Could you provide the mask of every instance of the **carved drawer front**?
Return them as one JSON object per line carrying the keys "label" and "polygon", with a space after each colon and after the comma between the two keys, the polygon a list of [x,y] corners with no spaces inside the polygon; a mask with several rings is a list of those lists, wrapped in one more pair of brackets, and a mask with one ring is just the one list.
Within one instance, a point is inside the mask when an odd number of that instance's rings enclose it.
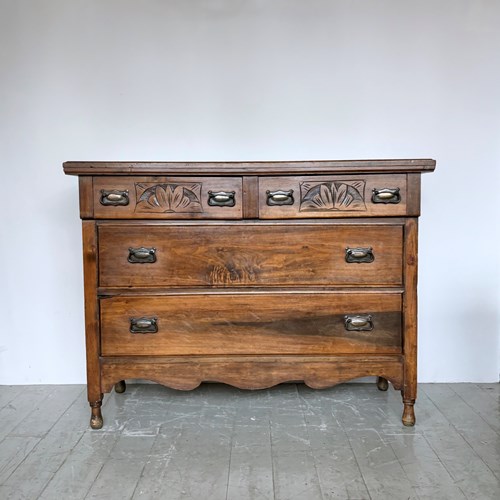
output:
{"label": "carved drawer front", "polygon": [[298,218],[366,217],[371,216],[401,216],[407,214],[407,182],[406,175],[354,175],[284,177],[259,177],[259,215],[261,219]]}
{"label": "carved drawer front", "polygon": [[118,219],[238,219],[242,217],[242,179],[238,177],[141,177],[112,176],[94,178],[93,190],[95,218]]}
{"label": "carved drawer front", "polygon": [[285,293],[240,293],[228,294],[211,292],[204,294],[173,294],[161,296],[114,297],[101,300],[101,347],[103,356],[243,354],[282,354],[401,353],[401,295],[397,293],[373,293],[369,292],[351,293],[316,292],[315,294],[303,292]]}
{"label": "carved drawer front", "polygon": [[99,227],[99,283],[101,287],[211,287],[347,285],[352,286],[397,286],[402,284],[402,251],[403,229],[401,225],[350,224],[346,225],[330,222],[318,224],[313,221],[309,223],[238,223],[226,224],[170,223],[162,224],[152,223],[146,226],[122,223],[102,223]]}

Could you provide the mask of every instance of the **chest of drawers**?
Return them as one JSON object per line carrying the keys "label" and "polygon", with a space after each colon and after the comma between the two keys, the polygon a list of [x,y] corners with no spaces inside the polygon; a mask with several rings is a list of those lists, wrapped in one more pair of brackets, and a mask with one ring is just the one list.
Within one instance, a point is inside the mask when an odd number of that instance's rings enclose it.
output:
{"label": "chest of drawers", "polygon": [[413,425],[416,394],[417,304],[417,222],[420,211],[420,174],[435,168],[434,160],[371,160],[357,161],[168,163],[154,162],[65,162],[64,173],[79,176],[80,211],[83,227],[83,245],[88,398],[91,408],[91,428],[103,427],[101,405],[104,392],[124,392],[126,379],[148,379],[182,391],[195,388],[203,381],[221,382],[248,389],[264,388],[288,381],[303,381],[312,388],[323,388],[359,377],[376,375],[379,389],[386,390],[389,382],[403,394],[403,424]]}

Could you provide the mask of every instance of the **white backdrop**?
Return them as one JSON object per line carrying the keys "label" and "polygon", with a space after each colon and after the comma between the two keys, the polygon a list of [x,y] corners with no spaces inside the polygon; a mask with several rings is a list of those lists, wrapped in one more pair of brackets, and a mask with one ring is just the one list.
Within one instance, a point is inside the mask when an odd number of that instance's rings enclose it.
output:
{"label": "white backdrop", "polygon": [[498,195],[500,176],[500,2],[496,0],[341,1],[327,0],[0,0],[0,160],[2,191],[1,217],[0,384],[80,383],[85,381],[81,241],[76,178],[63,176],[61,164],[66,160],[255,160],[397,158],[432,157],[438,160],[436,173],[424,175],[420,249],[420,323],[419,380],[497,382],[500,369],[499,336],[499,266]]}

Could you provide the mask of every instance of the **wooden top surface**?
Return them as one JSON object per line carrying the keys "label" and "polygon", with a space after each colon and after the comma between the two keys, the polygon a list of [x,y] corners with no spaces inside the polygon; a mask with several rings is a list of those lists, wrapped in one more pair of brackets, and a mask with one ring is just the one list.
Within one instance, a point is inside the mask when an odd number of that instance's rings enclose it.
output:
{"label": "wooden top surface", "polygon": [[63,164],[64,172],[69,175],[182,175],[248,175],[327,174],[356,173],[386,173],[407,172],[412,173],[427,172],[435,170],[436,161],[432,159],[380,159],[378,160],[324,160],[302,161],[268,161],[234,162],[110,162],[68,161]]}

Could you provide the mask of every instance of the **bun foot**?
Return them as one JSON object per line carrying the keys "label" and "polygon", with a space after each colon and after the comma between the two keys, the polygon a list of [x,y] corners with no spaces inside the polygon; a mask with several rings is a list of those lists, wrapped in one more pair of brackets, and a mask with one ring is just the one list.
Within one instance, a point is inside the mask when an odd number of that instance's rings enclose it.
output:
{"label": "bun foot", "polygon": [[126,388],[126,384],[124,380],[122,380],[117,383],[114,385],[115,392],[120,394],[125,392]]}
{"label": "bun foot", "polygon": [[404,402],[404,409],[402,417],[402,423],[406,426],[411,427],[415,425],[415,423],[414,402]]}
{"label": "bun foot", "polygon": [[382,377],[377,377],[377,388],[381,391],[387,391],[388,389],[388,380]]}
{"label": "bun foot", "polygon": [[103,426],[103,419],[101,411],[101,408],[102,402],[98,402],[94,403],[90,403],[91,408],[91,412],[90,427],[93,429],[97,430],[102,428]]}

